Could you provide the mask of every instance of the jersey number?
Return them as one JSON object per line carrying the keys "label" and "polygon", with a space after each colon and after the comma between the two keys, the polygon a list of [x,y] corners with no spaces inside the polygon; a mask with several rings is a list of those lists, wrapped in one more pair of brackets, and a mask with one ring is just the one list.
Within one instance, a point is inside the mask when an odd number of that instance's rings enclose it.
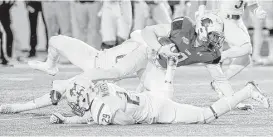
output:
{"label": "jersey number", "polygon": [[244,2],[243,0],[240,0],[238,4],[236,5],[235,6],[236,10],[237,9],[241,8]]}
{"label": "jersey number", "polygon": [[181,62],[187,59],[189,57],[184,53],[182,51],[178,57],[178,62]]}
{"label": "jersey number", "polygon": [[103,116],[102,121],[103,122],[110,123],[110,116],[106,114],[101,115]]}

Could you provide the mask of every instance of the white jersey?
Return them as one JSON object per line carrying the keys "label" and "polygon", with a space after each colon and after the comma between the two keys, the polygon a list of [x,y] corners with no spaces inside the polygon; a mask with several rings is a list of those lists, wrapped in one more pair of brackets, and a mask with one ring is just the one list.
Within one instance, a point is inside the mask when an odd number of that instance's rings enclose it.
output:
{"label": "white jersey", "polygon": [[[244,9],[247,3],[248,7],[249,6],[254,4],[258,2],[255,0],[218,0],[216,1],[217,5],[216,3],[217,6],[216,7],[222,12],[227,14],[236,15],[242,15],[244,13]],[[213,0],[212,2],[214,2]]]}
{"label": "white jersey", "polygon": [[[155,117],[154,112],[152,109],[152,105],[150,100],[149,95],[143,94],[144,93],[139,93],[129,92],[122,88],[117,86],[118,85],[110,84],[108,82],[108,91],[106,91],[110,93],[103,93],[102,95],[98,95],[94,101],[92,106],[91,109],[92,116],[94,120],[97,124],[101,124],[105,125],[110,124],[124,124],[122,125],[129,124],[142,123],[146,123],[150,124],[154,122]],[[116,112],[121,111],[124,115],[121,116]],[[129,120],[130,118],[130,122],[126,122]]]}

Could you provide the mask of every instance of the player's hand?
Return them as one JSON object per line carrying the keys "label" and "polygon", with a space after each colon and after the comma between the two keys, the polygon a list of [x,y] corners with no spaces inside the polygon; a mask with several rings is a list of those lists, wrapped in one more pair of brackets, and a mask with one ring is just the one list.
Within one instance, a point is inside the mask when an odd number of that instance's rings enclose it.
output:
{"label": "player's hand", "polygon": [[255,9],[254,12],[255,15],[258,19],[263,20],[266,18],[267,14],[266,10],[265,12],[261,7],[259,7]]}
{"label": "player's hand", "polygon": [[51,115],[50,119],[50,123],[53,124],[63,124],[66,118],[61,114],[59,113],[55,113]]}
{"label": "player's hand", "polygon": [[173,52],[175,47],[175,45],[173,43],[168,45],[163,46],[159,49],[158,54],[159,54],[166,57],[177,57],[181,54]]}

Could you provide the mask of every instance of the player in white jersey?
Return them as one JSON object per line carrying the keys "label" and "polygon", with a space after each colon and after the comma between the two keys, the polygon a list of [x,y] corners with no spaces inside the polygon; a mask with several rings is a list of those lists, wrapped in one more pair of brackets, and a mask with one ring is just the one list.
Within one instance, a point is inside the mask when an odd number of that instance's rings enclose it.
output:
{"label": "player in white jersey", "polygon": [[[237,104],[246,99],[252,98],[262,103],[265,108],[269,108],[269,103],[267,98],[262,95],[258,87],[253,82],[249,82],[243,89],[237,92],[232,96],[222,98],[208,107],[198,107],[186,104],[181,104],[171,100],[162,93],[171,91],[169,89],[163,87],[171,87],[170,83],[165,83],[162,85],[158,85],[159,83],[154,83],[155,85],[161,87],[148,92],[141,93],[135,92],[130,92],[123,88],[119,87],[116,85],[103,82],[99,82],[89,88],[85,88],[85,86],[75,84],[72,88],[68,89],[67,96],[69,106],[72,108],[72,112],[77,116],[69,117],[65,117],[58,113],[54,113],[50,118],[50,122],[54,124],[73,124],[77,123],[86,124],[94,123],[103,125],[114,124],[124,125],[145,123],[150,124],[160,123],[169,124],[174,123],[195,124],[199,123],[201,124],[208,123],[216,119],[220,116],[232,110]],[[169,71],[174,74],[172,69]],[[165,75],[169,77],[173,75]],[[164,92],[159,91],[164,89]]]}
{"label": "player in white jersey", "polygon": [[[211,72],[212,75],[215,75],[215,77],[219,77],[219,80],[216,79],[211,85],[219,94],[227,96],[231,95],[235,92],[230,88],[229,90],[225,89],[226,87],[221,84],[220,79],[226,78],[228,80],[236,75],[246,67],[250,64],[250,55],[252,52],[252,47],[248,31],[244,24],[242,18],[242,16],[246,3],[248,7],[259,19],[265,19],[266,13],[259,5],[256,0],[236,0],[222,1],[218,0],[217,3],[219,9],[213,9],[222,19],[224,23],[224,29],[225,41],[229,44],[230,48],[222,52],[221,57],[221,62],[225,61],[224,60],[232,58],[233,60],[228,69],[223,73],[221,69],[218,68]],[[205,7],[206,2],[205,2],[199,6],[199,10],[197,13],[197,25],[200,24],[198,17],[198,13],[202,16],[205,12],[206,5]],[[227,90],[229,92],[223,92]]]}
{"label": "player in white jersey", "polygon": [[[171,52],[172,55],[180,54],[171,51],[171,47],[175,48],[173,43],[168,43],[169,38],[163,38],[163,40],[159,39],[158,44],[165,45],[155,51],[153,48],[146,46],[145,42],[141,38],[140,33],[136,32],[132,34],[132,39],[126,41],[120,46],[99,53],[91,47],[76,39],[64,36],[60,36],[52,37],[49,43],[50,44],[47,62],[31,62],[29,63],[31,67],[48,72],[50,74],[56,74],[56,65],[59,54],[66,56],[72,63],[81,68],[84,72],[83,74],[64,82],[64,84],[54,81],[53,84],[53,89],[50,94],[47,94],[35,100],[35,102],[30,102],[18,105],[17,107],[12,107],[15,105],[0,105],[0,112],[5,113],[16,112],[20,112],[38,108],[47,106],[52,104],[56,105],[61,98],[65,91],[66,85],[78,78],[81,79],[82,76],[93,80],[108,79],[118,79],[133,73],[137,72],[140,78],[140,82],[138,90],[140,92],[152,90],[156,84],[152,83],[159,83],[164,84],[165,80],[166,69],[159,62],[160,60],[164,62],[164,56],[158,57],[161,52],[165,50]],[[195,33],[194,24],[192,24],[190,19],[185,17],[184,19],[179,18],[171,25],[156,25],[148,28],[142,33],[156,35],[150,30],[157,30],[161,36],[165,35],[167,36],[170,31],[174,32],[181,31],[182,36],[186,42],[181,44],[177,46],[181,48],[192,50],[189,56],[182,54],[179,60],[178,66],[192,64],[198,62],[212,63],[220,60],[218,56],[219,50],[217,45],[221,46],[221,42],[216,42],[209,40],[211,42],[210,46],[217,49],[208,49],[209,47],[198,45],[201,47],[192,48],[189,46],[200,44],[199,37],[189,37],[189,40],[186,37],[190,36]],[[113,61],[113,57],[116,61],[116,54],[115,49],[127,52],[122,48],[128,48],[134,51],[122,59],[113,67],[106,67],[101,64],[101,70],[96,64],[103,61],[111,65]],[[214,21],[213,25],[210,25],[210,30],[220,31],[221,33],[223,24],[216,22],[214,16],[209,17]],[[220,40],[223,37],[216,35],[209,38]],[[104,58],[100,56],[104,55],[109,52],[110,58]],[[170,98],[174,95],[170,92],[165,94]],[[180,36],[176,35],[171,37],[180,40]],[[182,29],[177,29],[176,24],[180,24]],[[97,55],[98,53],[98,58],[93,58]],[[214,24],[218,27],[213,28]],[[187,60],[184,62],[185,55]],[[190,31],[191,35],[187,35]],[[152,78],[157,77],[157,80]],[[188,28],[184,25],[190,26]],[[170,28],[176,29],[174,31]],[[187,42],[187,41],[191,41],[192,43]],[[167,42],[163,42],[167,39]],[[149,44],[154,46],[155,44]],[[194,50],[198,48],[198,51]],[[175,25],[174,27],[170,26]]]}

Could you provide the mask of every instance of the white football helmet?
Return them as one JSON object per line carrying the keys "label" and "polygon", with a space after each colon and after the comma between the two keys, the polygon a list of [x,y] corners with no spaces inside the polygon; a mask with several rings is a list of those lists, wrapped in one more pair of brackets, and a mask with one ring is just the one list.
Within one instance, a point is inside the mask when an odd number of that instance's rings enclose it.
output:
{"label": "white football helmet", "polygon": [[202,45],[213,45],[214,47],[221,48],[223,44],[224,40],[224,24],[220,17],[215,14],[211,13],[207,13],[203,15],[196,21],[196,32],[198,36],[199,43]]}
{"label": "white football helmet", "polygon": [[91,105],[93,100],[95,96],[95,93],[91,91],[93,91],[93,83],[87,80],[78,80],[70,84],[69,86],[66,90],[66,96],[68,104],[72,109],[72,111],[75,115],[82,116],[84,115],[86,111],[90,110]]}

